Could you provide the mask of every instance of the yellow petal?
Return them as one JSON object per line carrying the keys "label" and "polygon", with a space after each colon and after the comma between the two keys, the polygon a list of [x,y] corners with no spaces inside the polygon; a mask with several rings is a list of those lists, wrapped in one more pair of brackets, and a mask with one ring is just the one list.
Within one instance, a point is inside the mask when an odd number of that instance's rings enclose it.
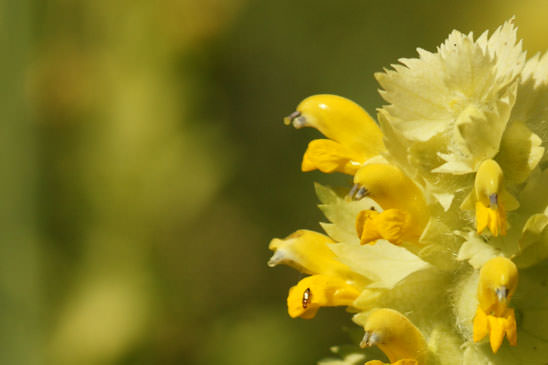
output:
{"label": "yellow petal", "polygon": [[360,294],[359,290],[341,278],[335,276],[319,275],[312,275],[303,279],[296,285],[291,288],[287,299],[288,311],[289,315],[293,318],[300,317],[305,319],[309,319],[314,317],[320,307],[329,306],[351,306],[353,302]]}
{"label": "yellow petal", "polygon": [[473,338],[474,342],[480,342],[488,333],[491,348],[494,354],[498,351],[506,335],[507,339],[511,346],[517,346],[517,330],[514,311],[512,308],[508,308],[502,316],[487,315],[482,309],[478,307],[474,321],[474,329]]}
{"label": "yellow petal", "polygon": [[474,342],[478,342],[482,340],[489,332],[489,326],[487,316],[483,310],[478,306],[473,322],[473,338]]}
{"label": "yellow petal", "polygon": [[492,316],[488,316],[488,319],[490,334],[489,338],[492,351],[496,353],[502,344],[504,338],[505,332],[504,319],[499,317]]}
{"label": "yellow petal", "polygon": [[353,152],[344,146],[336,142],[326,139],[318,139],[310,142],[304,155],[301,168],[303,172],[311,171],[317,169],[325,173],[339,172],[351,175],[354,175],[364,161],[365,157]]}
{"label": "yellow petal", "polygon": [[494,236],[502,235],[506,235],[507,225],[506,215],[503,204],[502,202],[499,202],[496,209],[490,208],[491,216],[492,217],[489,226],[490,231],[492,232]]}
{"label": "yellow petal", "polygon": [[379,212],[372,210],[362,210],[358,215],[356,219],[356,229],[358,236],[360,239],[360,244],[375,244],[377,239],[382,238],[376,224],[375,219],[379,216]]}
{"label": "yellow petal", "polygon": [[489,212],[489,208],[485,206],[482,202],[477,201],[476,203],[476,207],[475,211],[476,215],[476,228],[478,233],[481,233],[488,225],[490,218]]}
{"label": "yellow petal", "polygon": [[328,138],[344,146],[355,153],[362,155],[367,159],[377,155],[384,151],[383,137],[380,128],[364,109],[349,99],[334,95],[323,94],[311,96],[303,100],[297,107],[297,111],[283,121],[287,124],[292,123],[296,128],[305,127],[313,127],[317,129]]}
{"label": "yellow petal", "polygon": [[516,346],[517,344],[517,328],[514,309],[510,308],[509,307],[508,312],[508,313],[506,317],[505,330],[506,336],[511,346]]}
{"label": "yellow petal", "polygon": [[388,209],[380,213],[370,210],[366,210],[359,213],[356,222],[356,229],[362,245],[367,243],[374,244],[377,239],[384,239],[396,245],[400,245],[405,241],[417,241],[418,237],[412,228],[411,224],[412,220],[409,214],[399,209]]}
{"label": "yellow petal", "polygon": [[507,225],[506,216],[502,203],[499,203],[495,209],[485,206],[483,202],[477,200],[476,205],[476,223],[477,233],[480,234],[488,227],[491,232],[496,238],[499,234],[504,235],[506,234]]}

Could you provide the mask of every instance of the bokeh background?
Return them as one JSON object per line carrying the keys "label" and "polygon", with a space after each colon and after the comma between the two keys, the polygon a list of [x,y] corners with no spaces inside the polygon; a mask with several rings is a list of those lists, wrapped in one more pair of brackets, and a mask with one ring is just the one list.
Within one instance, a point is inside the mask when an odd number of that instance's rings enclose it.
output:
{"label": "bokeh background", "polygon": [[326,91],[350,97],[372,112],[382,104],[372,74],[402,57],[414,57],[418,46],[432,51],[453,28],[478,34],[485,29],[493,29],[514,14],[529,55],[548,48],[548,0],[496,1],[275,0],[164,0],[154,1],[132,0],[3,0],[0,4],[0,37],[2,44],[0,98],[2,121],[0,132],[0,364],[238,364],[311,364],[329,354],[329,346],[349,342],[350,318],[341,310],[322,310],[314,321],[289,319],[284,302],[288,288],[299,280],[299,273],[287,268],[267,269],[268,243],[272,237],[283,237],[299,228],[319,229],[313,180],[328,184],[346,183],[343,177],[299,173],[300,158],[315,131],[289,129],[280,122],[305,96]]}

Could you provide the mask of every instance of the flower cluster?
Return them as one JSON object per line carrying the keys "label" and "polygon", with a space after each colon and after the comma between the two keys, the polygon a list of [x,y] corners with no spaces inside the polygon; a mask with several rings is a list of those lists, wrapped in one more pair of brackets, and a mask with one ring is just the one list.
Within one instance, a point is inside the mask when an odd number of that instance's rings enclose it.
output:
{"label": "flower cluster", "polygon": [[[321,224],[325,234],[302,229],[282,239],[273,239],[269,247],[274,253],[268,265],[287,264],[308,275],[289,290],[287,304],[290,317],[313,318],[324,306],[342,306],[354,314],[353,319],[365,332],[359,349],[339,360],[324,360],[320,364],[384,364],[413,365],[436,364],[545,364],[548,358],[548,163],[545,146],[548,141],[548,53],[527,59],[511,19],[489,36],[486,31],[477,39],[454,30],[434,54],[418,48],[418,58],[404,59],[375,76],[382,88],[380,92],[388,104],[377,110],[377,123],[360,106],[345,98],[333,95],[314,95],[303,100],[285,122],[297,128],[314,127],[327,138],[310,141],[302,162],[302,171],[320,170],[325,173],[338,172],[352,176],[353,184],[336,190],[316,184],[321,209],[329,222]],[[386,359],[371,359],[370,346],[376,346],[386,355]]]}

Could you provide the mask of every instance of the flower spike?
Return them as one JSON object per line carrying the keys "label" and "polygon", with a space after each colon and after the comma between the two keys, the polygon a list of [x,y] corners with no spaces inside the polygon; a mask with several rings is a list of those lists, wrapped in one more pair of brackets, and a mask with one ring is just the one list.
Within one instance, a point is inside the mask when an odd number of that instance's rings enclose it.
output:
{"label": "flower spike", "polygon": [[398,63],[375,75],[381,86],[380,95],[387,102],[377,110],[378,125],[363,109],[348,99],[333,95],[315,95],[303,100],[284,122],[297,128],[314,127],[326,137],[310,141],[302,160],[301,171],[339,172],[352,176],[352,186],[315,186],[325,220],[319,224],[326,234],[300,231],[284,239],[273,239],[269,247],[274,253],[268,265],[287,264],[308,275],[290,290],[287,300],[289,314],[293,317],[312,318],[322,306],[340,306],[356,313],[352,320],[366,330],[361,347],[376,347],[386,355],[374,356],[375,350],[359,350],[354,343],[332,351],[341,359],[329,358],[318,363],[323,365],[358,364],[374,365],[493,364],[545,364],[548,357],[548,283],[548,153],[548,53],[527,59],[512,18],[490,35],[487,31],[478,37],[454,30],[435,51],[417,49],[418,57],[398,59]]}

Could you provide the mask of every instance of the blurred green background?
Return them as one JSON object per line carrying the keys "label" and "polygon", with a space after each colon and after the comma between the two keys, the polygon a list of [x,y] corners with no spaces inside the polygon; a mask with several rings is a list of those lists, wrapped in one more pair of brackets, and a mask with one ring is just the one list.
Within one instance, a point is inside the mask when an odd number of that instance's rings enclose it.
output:
{"label": "blurred green background", "polygon": [[280,119],[291,112],[302,98],[323,91],[348,96],[372,112],[382,104],[372,74],[402,57],[414,57],[418,46],[432,51],[452,29],[479,32],[494,28],[513,15],[529,54],[548,48],[548,1],[427,1],[305,0],[301,1],[205,0],[116,1],[98,0],[3,0],[0,10],[0,35],[3,45],[1,76],[0,207],[0,327],[0,364],[311,364],[329,354],[329,346],[348,342],[349,315],[340,310],[323,309],[314,321],[291,320],[286,313],[285,299],[288,288],[299,280],[300,274],[289,268],[267,269],[268,243],[272,237],[283,237],[299,228],[320,229],[312,181],[335,184],[346,181],[341,177],[299,173],[300,159],[315,130],[296,131],[283,126]]}

